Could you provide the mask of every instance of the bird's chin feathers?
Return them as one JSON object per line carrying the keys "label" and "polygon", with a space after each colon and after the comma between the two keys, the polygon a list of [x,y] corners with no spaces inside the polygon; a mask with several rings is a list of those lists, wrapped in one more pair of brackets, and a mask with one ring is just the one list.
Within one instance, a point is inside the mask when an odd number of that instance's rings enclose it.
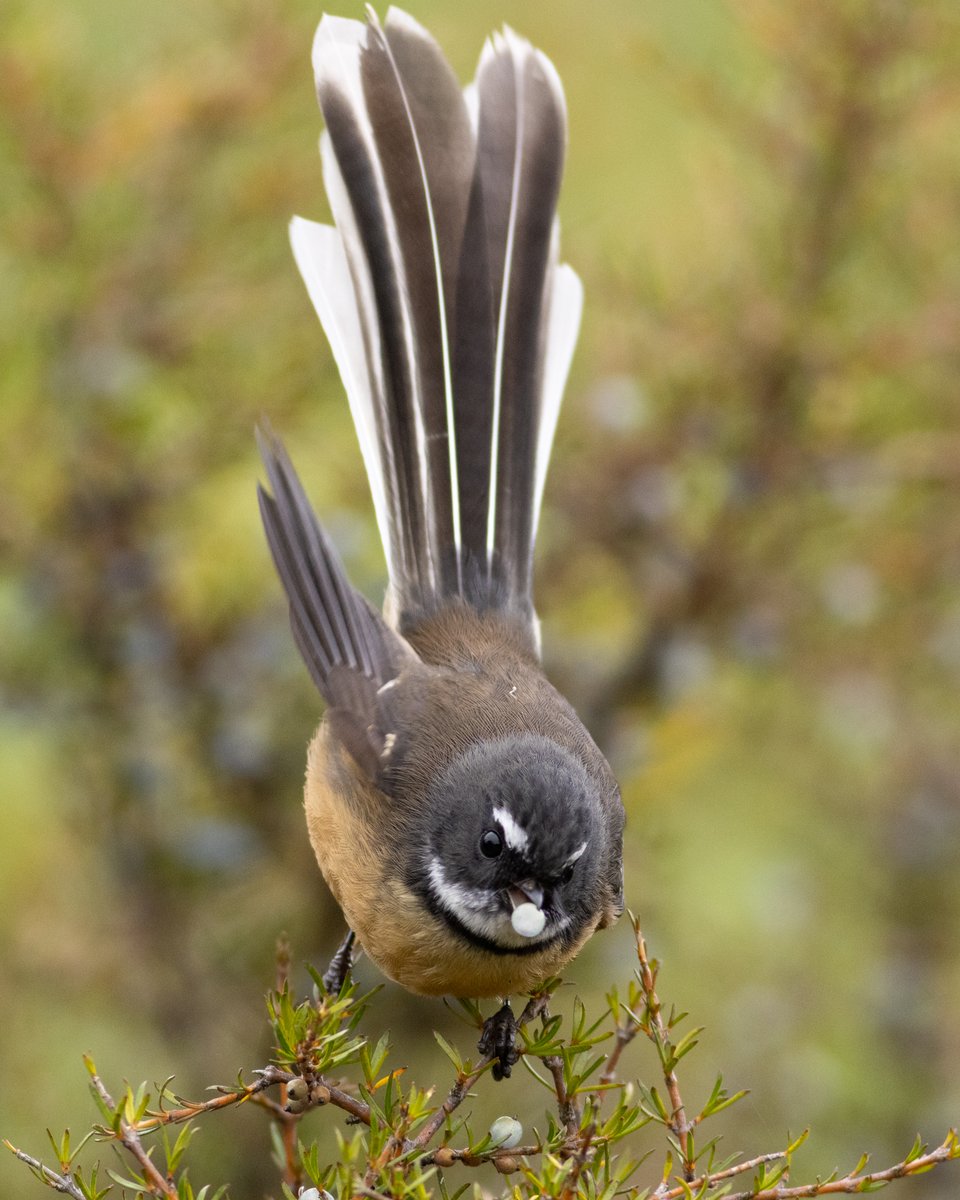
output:
{"label": "bird's chin feathers", "polygon": [[564,914],[548,914],[546,923],[542,931],[534,937],[527,937],[517,933],[511,923],[509,907],[504,904],[501,892],[485,888],[473,888],[449,879],[440,858],[435,856],[430,859],[426,873],[427,889],[439,913],[453,925],[481,944],[492,943],[503,951],[525,953],[541,949],[569,928],[571,923],[570,917]]}

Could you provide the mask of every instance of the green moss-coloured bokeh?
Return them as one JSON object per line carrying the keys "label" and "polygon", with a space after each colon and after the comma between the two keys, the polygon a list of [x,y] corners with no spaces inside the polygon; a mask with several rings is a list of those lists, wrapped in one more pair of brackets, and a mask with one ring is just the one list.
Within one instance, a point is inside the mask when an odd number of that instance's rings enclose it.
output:
{"label": "green moss-coloured bokeh", "polygon": [[[882,1165],[902,1157],[918,1128],[932,1140],[960,1115],[960,27],[952,2],[742,0],[409,2],[467,79],[487,33],[506,20],[551,55],[567,87],[571,142],[562,202],[563,254],[584,278],[587,305],[542,517],[538,588],[547,665],[611,755],[628,805],[627,893],[663,966],[660,991],[707,1028],[682,1077],[690,1097],[705,1096],[716,1071],[752,1097],[722,1116],[726,1148],[762,1154],[809,1124],[808,1172],[851,1165],[864,1148]],[[256,512],[253,425],[264,414],[284,437],[358,584],[377,599],[384,567],[345,398],[286,245],[289,214],[324,217],[308,47],[321,9],[302,0],[59,4],[9,0],[0,17],[0,672],[0,1012],[0,1134],[42,1154],[45,1129],[92,1119],[80,1054],[90,1050],[106,1080],[176,1077],[187,1095],[267,1060],[261,993],[271,983],[273,939],[287,929],[298,956],[324,960],[342,931],[306,843],[299,797],[305,747],[321,708],[295,653]],[[277,1190],[262,1120],[241,1113],[206,1122],[194,1152],[193,1182],[231,1178],[235,1197]],[[444,1083],[446,1062],[425,1028],[468,1040],[444,1007],[385,989],[375,1004],[415,1079]],[[571,988],[590,995],[630,973],[627,928],[598,936],[569,973]],[[541,1121],[543,1096],[518,1078],[476,1106]],[[915,1196],[949,1196],[957,1178],[946,1169],[907,1186]],[[0,1191],[25,1195],[35,1184],[4,1154]],[[652,1082],[655,1067],[638,1048],[630,1069]],[[318,1110],[304,1131],[332,1128],[332,1115]]]}

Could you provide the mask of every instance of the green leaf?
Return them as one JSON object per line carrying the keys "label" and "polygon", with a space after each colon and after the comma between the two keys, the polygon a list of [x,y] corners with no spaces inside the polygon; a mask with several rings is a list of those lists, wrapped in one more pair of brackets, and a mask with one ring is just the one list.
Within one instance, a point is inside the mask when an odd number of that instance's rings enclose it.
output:
{"label": "green leaf", "polygon": [[269,1135],[271,1146],[271,1159],[278,1170],[283,1171],[286,1165],[286,1148],[284,1143],[282,1130],[278,1122],[271,1122],[269,1129]]}
{"label": "green leaf", "polygon": [[434,1037],[444,1054],[453,1065],[458,1074],[463,1073],[463,1061],[458,1051],[438,1032],[434,1030]]}
{"label": "green leaf", "polygon": [[655,1086],[648,1088],[641,1084],[639,1088],[641,1097],[640,1102],[641,1109],[650,1117],[669,1127],[670,1123],[670,1116]]}
{"label": "green leaf", "polygon": [[483,1028],[484,1020],[480,1006],[476,1000],[457,998],[452,1005],[446,998],[443,1003],[462,1020],[476,1028]]}
{"label": "green leaf", "polygon": [[70,1132],[67,1128],[58,1142],[48,1127],[46,1133],[55,1155],[62,1169],[68,1169],[70,1158]]}
{"label": "green leaf", "polygon": [[749,1093],[744,1088],[730,1096],[723,1087],[723,1075],[718,1075],[710,1095],[699,1115],[699,1119],[703,1120],[724,1110],[737,1102]]}
{"label": "green leaf", "polygon": [[911,1163],[924,1154],[927,1150],[927,1146],[922,1140],[918,1133],[912,1146],[905,1159],[903,1160],[905,1164]]}
{"label": "green leaf", "polygon": [[788,1157],[793,1155],[795,1151],[801,1147],[805,1143],[809,1136],[810,1131],[809,1128],[802,1131],[798,1137],[788,1144],[785,1152]]}
{"label": "green leaf", "polygon": [[114,1171],[108,1168],[107,1173],[113,1181],[122,1187],[135,1191],[147,1191],[148,1189],[145,1179],[135,1176],[133,1178],[125,1177]]}
{"label": "green leaf", "polygon": [[78,1169],[73,1175],[74,1181],[80,1189],[86,1200],[100,1200],[112,1190],[112,1184],[102,1189],[98,1187],[98,1181],[99,1167],[95,1165],[91,1170],[89,1180],[84,1179],[82,1170]]}
{"label": "green leaf", "polygon": [[[183,1156],[198,1129],[192,1122],[188,1122],[182,1128],[171,1148],[167,1148],[166,1157],[167,1169],[170,1174],[174,1174],[178,1168]],[[164,1129],[164,1145],[168,1146],[166,1133]]]}
{"label": "green leaf", "polygon": [[703,1032],[703,1027],[697,1027],[687,1032],[679,1042],[674,1045],[671,1059],[672,1065],[670,1069],[672,1070],[680,1060],[696,1046],[699,1038],[699,1034]]}

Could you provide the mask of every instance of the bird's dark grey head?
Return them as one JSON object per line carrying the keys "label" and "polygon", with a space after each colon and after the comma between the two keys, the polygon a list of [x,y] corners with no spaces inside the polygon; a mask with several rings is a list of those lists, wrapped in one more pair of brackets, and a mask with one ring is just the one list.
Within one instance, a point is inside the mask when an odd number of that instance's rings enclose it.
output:
{"label": "bird's dark grey head", "polygon": [[474,745],[452,763],[438,779],[425,801],[423,832],[416,855],[408,865],[408,877],[434,911],[470,941],[496,953],[533,953],[553,941],[573,941],[597,915],[604,841],[597,788],[572,752],[539,735],[523,734]]}

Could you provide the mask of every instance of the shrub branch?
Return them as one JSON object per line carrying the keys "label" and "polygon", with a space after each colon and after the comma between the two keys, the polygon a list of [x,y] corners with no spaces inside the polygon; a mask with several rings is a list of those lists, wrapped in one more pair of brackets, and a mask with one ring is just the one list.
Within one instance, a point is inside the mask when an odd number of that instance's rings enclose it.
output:
{"label": "shrub branch", "polygon": [[[181,1163],[195,1121],[251,1101],[278,1123],[275,1151],[284,1197],[292,1200],[304,1184],[342,1196],[426,1200],[436,1195],[434,1175],[457,1165],[472,1169],[487,1163],[519,1180],[503,1193],[515,1200],[572,1200],[581,1195],[693,1200],[752,1173],[751,1185],[729,1196],[730,1200],[788,1200],[869,1191],[960,1158],[960,1144],[953,1129],[933,1151],[918,1140],[900,1163],[868,1173],[866,1156],[848,1173],[789,1187],[790,1162],[806,1133],[781,1150],[733,1162],[715,1163],[716,1139],[696,1151],[693,1131],[746,1093],[727,1094],[720,1080],[694,1117],[682,1097],[677,1065],[696,1045],[700,1029],[678,1032],[685,1015],[664,1007],[658,992],[659,962],[650,956],[638,923],[632,917],[636,968],[623,999],[616,988],[609,993],[606,1012],[594,1020],[576,999],[571,1017],[549,1011],[559,980],[551,980],[528,1002],[519,1019],[521,1060],[550,1093],[553,1112],[545,1135],[524,1142],[520,1125],[508,1140],[494,1133],[456,1146],[450,1120],[493,1065],[492,1056],[473,1064],[438,1035],[437,1041],[456,1071],[442,1102],[431,1103],[432,1091],[403,1085],[404,1069],[388,1067],[389,1045],[385,1036],[375,1043],[357,1032],[369,1003],[348,980],[336,995],[324,989],[324,977],[311,970],[315,985],[314,997],[296,1004],[290,990],[288,950],[278,954],[277,988],[267,999],[276,1049],[275,1060],[231,1088],[217,1084],[216,1095],[196,1103],[175,1095],[166,1080],[152,1106],[145,1085],[113,1098],[89,1059],[85,1060],[102,1119],[87,1136],[113,1144],[136,1164],[138,1175],[130,1181],[110,1172],[114,1181],[145,1196],[183,1200],[217,1200],[226,1190],[193,1192]],[[97,1165],[86,1175],[77,1167],[67,1132],[54,1146],[57,1168],[6,1142],[7,1147],[44,1185],[75,1200],[103,1200],[110,1188],[97,1185]],[[338,1109],[355,1132],[341,1139],[338,1161],[321,1164],[317,1144],[301,1142],[303,1115],[314,1108]],[[654,1047],[662,1088],[618,1081],[628,1050],[640,1033]],[[627,1182],[656,1147],[638,1151],[632,1137],[647,1126],[662,1128],[668,1142],[657,1185]],[[483,1016],[475,1002],[462,1002],[472,1026],[483,1026]],[[166,1170],[153,1160],[159,1145],[145,1146],[147,1136],[160,1137]],[[184,1126],[172,1145],[167,1129]]]}

